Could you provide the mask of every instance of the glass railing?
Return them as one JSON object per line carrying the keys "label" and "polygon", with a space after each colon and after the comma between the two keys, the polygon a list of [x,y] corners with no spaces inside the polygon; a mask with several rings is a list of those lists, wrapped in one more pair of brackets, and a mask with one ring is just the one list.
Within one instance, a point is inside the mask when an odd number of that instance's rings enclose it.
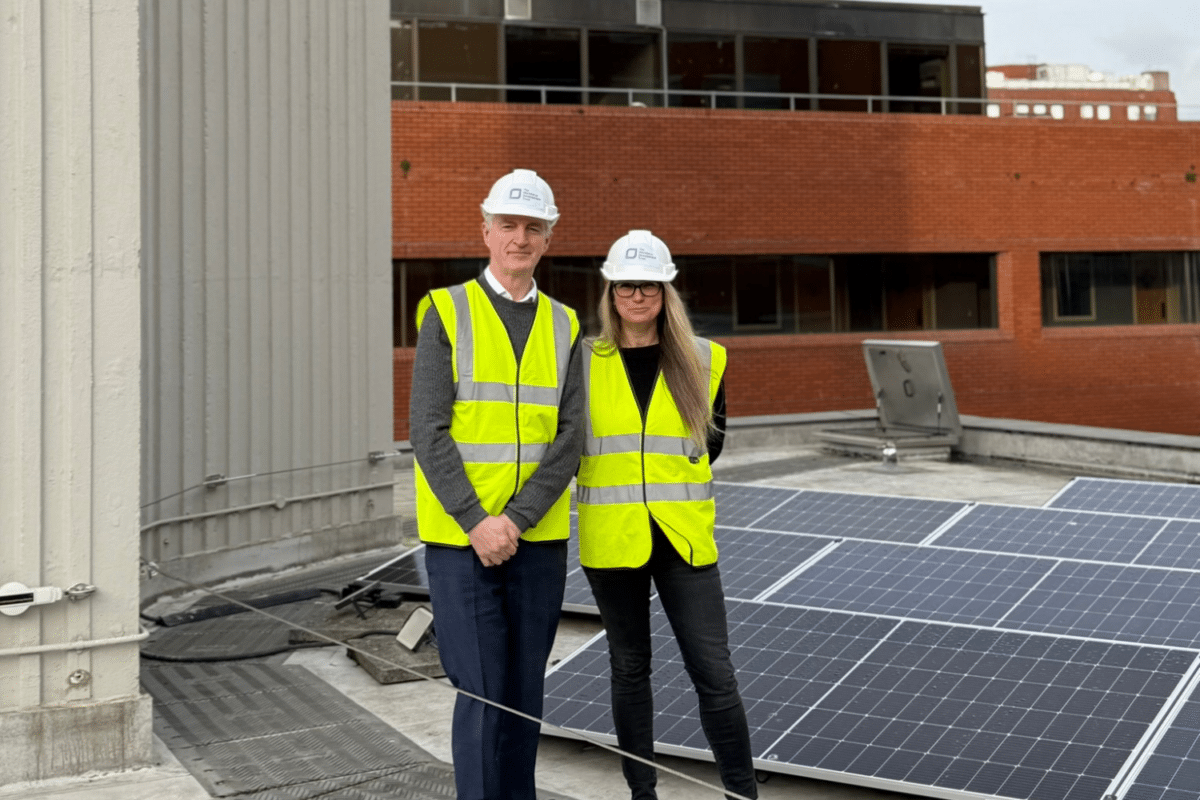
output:
{"label": "glass railing", "polygon": [[737,109],[854,111],[870,113],[907,113],[984,115],[991,118],[1041,118],[1049,120],[1078,120],[1147,122],[1200,119],[1200,106],[1140,101],[1048,99],[908,96],[899,95],[759,92],[753,91],[657,89],[629,87],[581,87],[577,86],[438,82],[392,81],[392,100],[521,103],[547,105],[595,105],[641,107],[680,107]]}
{"label": "glass railing", "polygon": [[498,102],[540,104],[601,105],[637,107],[682,107],[779,110],[822,110],[878,112],[907,112],[941,114],[982,114],[984,101],[980,98],[958,98],[918,96],[845,94],[787,93],[716,90],[651,89],[624,87],[593,87],[441,82],[392,81],[393,100],[426,100],[460,102]]}

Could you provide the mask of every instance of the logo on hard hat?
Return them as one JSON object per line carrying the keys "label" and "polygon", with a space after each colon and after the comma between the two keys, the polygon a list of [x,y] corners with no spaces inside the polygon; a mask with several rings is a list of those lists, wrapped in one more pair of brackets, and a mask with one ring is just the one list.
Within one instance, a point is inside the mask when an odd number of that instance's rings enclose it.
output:
{"label": "logo on hard hat", "polygon": [[522,197],[522,190],[520,187],[516,187],[509,190],[509,199],[516,200],[520,200]]}
{"label": "logo on hard hat", "polygon": [[625,253],[625,258],[628,260],[634,260],[638,258],[639,253],[638,248],[634,247],[627,249]]}

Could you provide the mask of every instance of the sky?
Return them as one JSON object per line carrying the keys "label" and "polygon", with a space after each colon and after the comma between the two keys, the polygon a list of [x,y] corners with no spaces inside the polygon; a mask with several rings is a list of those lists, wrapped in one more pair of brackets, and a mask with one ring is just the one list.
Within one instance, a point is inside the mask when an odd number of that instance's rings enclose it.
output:
{"label": "sky", "polygon": [[983,10],[986,59],[988,65],[1023,63],[1084,64],[1097,71],[1122,75],[1135,75],[1147,71],[1166,70],[1178,103],[1180,119],[1200,120],[1200,0],[977,0],[968,3],[955,0],[922,0],[933,4],[977,6]]}

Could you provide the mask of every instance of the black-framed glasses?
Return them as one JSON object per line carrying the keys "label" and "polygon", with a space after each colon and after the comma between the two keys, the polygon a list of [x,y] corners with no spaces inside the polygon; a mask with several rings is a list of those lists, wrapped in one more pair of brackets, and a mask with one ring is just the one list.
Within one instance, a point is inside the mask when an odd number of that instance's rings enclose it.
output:
{"label": "black-framed glasses", "polygon": [[613,284],[613,289],[617,296],[624,298],[631,298],[637,291],[641,291],[643,296],[648,298],[657,296],[661,290],[661,284],[657,282],[643,282],[639,283],[629,282],[618,282]]}

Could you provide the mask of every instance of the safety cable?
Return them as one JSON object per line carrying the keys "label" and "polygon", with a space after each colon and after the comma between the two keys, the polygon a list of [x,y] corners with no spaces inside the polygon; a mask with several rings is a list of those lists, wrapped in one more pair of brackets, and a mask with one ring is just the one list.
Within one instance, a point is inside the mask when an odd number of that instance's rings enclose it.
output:
{"label": "safety cable", "polygon": [[138,507],[142,510],[174,498],[196,489],[207,487],[212,484],[221,485],[231,482],[259,477],[267,477],[301,471],[356,464],[366,461],[372,464],[387,458],[392,458],[407,454],[397,450],[392,450],[369,454],[366,458],[362,457],[347,460],[314,465],[287,468],[227,477],[222,475],[218,481],[214,481],[211,476],[196,484],[184,488],[172,493],[147,502]]}
{"label": "safety cable", "polygon": [[625,758],[629,758],[733,800],[748,800],[752,799],[694,777],[651,760],[626,752],[615,746],[593,739],[578,731],[572,731],[454,686],[390,660],[379,654],[362,650],[348,643],[269,613],[246,602],[226,595],[167,572],[154,562],[140,558],[143,567],[192,589],[199,591],[286,625],[334,645],[344,646],[349,650],[395,668],[441,688],[470,698],[558,732],[568,738],[577,739]]}

